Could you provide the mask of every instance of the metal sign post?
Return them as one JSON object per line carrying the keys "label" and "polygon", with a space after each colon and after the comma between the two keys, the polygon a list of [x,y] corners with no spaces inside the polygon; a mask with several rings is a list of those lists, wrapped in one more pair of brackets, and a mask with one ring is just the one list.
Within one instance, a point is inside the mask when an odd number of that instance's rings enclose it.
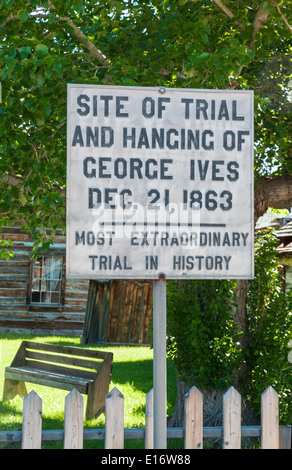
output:
{"label": "metal sign post", "polygon": [[153,348],[154,352],[153,363],[154,400],[154,449],[167,449],[167,423],[166,410],[167,404],[166,400],[167,396],[166,392],[167,388],[166,357],[166,280],[163,274],[161,275],[159,280],[153,280]]}

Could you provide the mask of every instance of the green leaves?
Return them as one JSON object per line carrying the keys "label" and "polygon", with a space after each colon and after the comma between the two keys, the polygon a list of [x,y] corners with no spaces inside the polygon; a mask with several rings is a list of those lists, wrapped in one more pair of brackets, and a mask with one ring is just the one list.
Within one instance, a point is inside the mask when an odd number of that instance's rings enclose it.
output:
{"label": "green leaves", "polygon": [[48,54],[49,50],[48,47],[43,44],[37,44],[35,48],[35,52],[38,56],[42,56]]}
{"label": "green leaves", "polygon": [[240,333],[234,326],[232,311],[236,296],[234,290],[236,284],[232,281],[168,281],[167,287],[168,321],[168,354],[173,359],[182,381],[204,388],[218,388],[223,389],[228,387],[231,383],[235,368],[240,365],[241,351],[238,345]]}
{"label": "green leaves", "polygon": [[281,423],[286,424],[292,420],[289,416],[290,398],[286,391],[292,389],[291,374],[292,368],[288,361],[287,345],[292,335],[292,290],[285,294],[282,290],[282,278],[278,269],[279,262],[275,248],[279,242],[272,233],[257,235],[255,246],[255,279],[249,283],[246,307],[247,308],[246,331],[240,330],[235,313],[237,305],[235,283],[231,281],[167,281],[168,329],[167,349],[169,357],[173,360],[180,379],[188,383],[202,388],[226,390],[228,386],[233,385],[234,371],[242,367],[246,370],[238,386],[248,398],[256,413],[260,411],[260,397],[263,390],[270,384],[275,387],[280,396]]}
{"label": "green leaves", "polygon": [[270,383],[275,387],[280,396],[281,423],[290,423],[289,412],[290,403],[286,393],[287,388],[291,390],[292,383],[291,378],[292,367],[288,364],[287,353],[287,345],[292,333],[292,292],[283,293],[281,272],[279,270],[279,262],[275,248],[280,243],[273,233],[259,233],[255,241],[255,279],[249,283],[247,301],[246,305],[249,343],[244,352],[244,360],[252,366],[242,382],[242,387],[249,396],[254,406],[260,409],[260,390],[264,390]]}
{"label": "green leaves", "polygon": [[9,240],[0,239],[0,259],[7,259],[7,260],[13,257],[13,252],[8,248],[12,247],[12,242]]}
{"label": "green leaves", "polygon": [[23,10],[18,10],[17,15],[17,16],[20,20],[20,21],[24,22],[25,21],[28,19],[28,15],[27,11]]}

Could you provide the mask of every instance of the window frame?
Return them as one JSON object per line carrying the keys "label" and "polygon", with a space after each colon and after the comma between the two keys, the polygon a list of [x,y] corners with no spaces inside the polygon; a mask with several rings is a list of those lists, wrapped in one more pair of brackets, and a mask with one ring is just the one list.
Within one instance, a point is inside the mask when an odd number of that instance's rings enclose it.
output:
{"label": "window frame", "polygon": [[[64,307],[65,295],[65,257],[63,253],[51,252],[50,253],[40,254],[34,259],[30,259],[29,270],[29,276],[27,290],[27,304],[31,307],[59,308]],[[50,258],[52,257],[57,257],[61,258],[62,267],[61,268],[61,278],[57,280],[60,282],[60,287],[58,291],[59,295],[59,302],[57,303],[48,302],[40,301],[38,302],[32,301],[33,288],[33,281],[36,280],[40,282],[45,282],[51,279],[41,278],[34,278],[34,271],[35,261],[41,258],[42,260],[42,265],[45,258]],[[47,291],[50,292],[55,292],[53,291]],[[41,290],[38,292],[42,292]]]}

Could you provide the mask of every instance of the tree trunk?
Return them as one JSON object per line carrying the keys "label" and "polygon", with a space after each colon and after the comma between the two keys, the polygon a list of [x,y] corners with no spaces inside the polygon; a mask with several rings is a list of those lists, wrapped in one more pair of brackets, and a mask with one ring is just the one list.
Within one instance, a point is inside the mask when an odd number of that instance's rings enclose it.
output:
{"label": "tree trunk", "polygon": [[274,177],[268,178],[256,186],[254,194],[254,211],[255,223],[258,218],[266,212],[269,207],[277,209],[283,209],[292,207],[292,175],[283,175],[285,176]]}
{"label": "tree trunk", "polygon": [[[223,413],[222,406],[223,394],[226,392],[221,392],[217,390],[201,389],[200,390],[203,395],[203,426],[218,426],[222,425],[222,421]],[[177,397],[176,401],[175,410],[173,414],[168,417],[168,426],[173,427],[182,427],[185,422],[185,396],[188,392],[192,386],[187,386],[184,382],[177,379]]]}

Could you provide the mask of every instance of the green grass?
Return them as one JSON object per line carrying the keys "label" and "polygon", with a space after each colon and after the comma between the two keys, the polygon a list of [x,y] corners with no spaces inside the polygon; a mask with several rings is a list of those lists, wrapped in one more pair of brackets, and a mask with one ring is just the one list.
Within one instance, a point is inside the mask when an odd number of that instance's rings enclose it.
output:
{"label": "green grass", "polygon": [[[4,380],[4,367],[9,366],[22,340],[28,339],[32,341],[45,342],[61,345],[70,345],[96,349],[113,352],[114,357],[113,362],[112,380],[110,386],[110,390],[115,387],[124,395],[124,428],[132,428],[145,427],[145,405],[146,395],[153,386],[153,350],[149,347],[104,346],[90,345],[82,346],[78,337],[68,337],[21,335],[10,333],[0,335],[0,391],[1,395],[0,408],[0,431],[14,431],[22,429],[22,414],[23,400],[17,396],[12,400],[2,401]],[[69,392],[42,386],[26,383],[28,393],[33,389],[42,399],[42,424],[43,430],[53,430],[64,429],[64,404],[65,398]],[[175,372],[170,362],[167,366],[167,414],[170,415],[173,411],[176,398],[176,383]],[[84,429],[93,429],[104,428],[105,422],[104,414],[96,419],[84,420]],[[125,448],[131,449],[138,448],[144,448],[144,440],[131,440],[125,439]],[[104,440],[84,441],[84,449],[104,448]],[[48,441],[42,443],[42,448],[63,448],[63,442]],[[169,440],[168,444],[169,448],[181,448],[183,443],[178,440]],[[84,395],[84,409],[85,411],[87,397]],[[13,444],[13,448],[20,448],[20,444]]]}

